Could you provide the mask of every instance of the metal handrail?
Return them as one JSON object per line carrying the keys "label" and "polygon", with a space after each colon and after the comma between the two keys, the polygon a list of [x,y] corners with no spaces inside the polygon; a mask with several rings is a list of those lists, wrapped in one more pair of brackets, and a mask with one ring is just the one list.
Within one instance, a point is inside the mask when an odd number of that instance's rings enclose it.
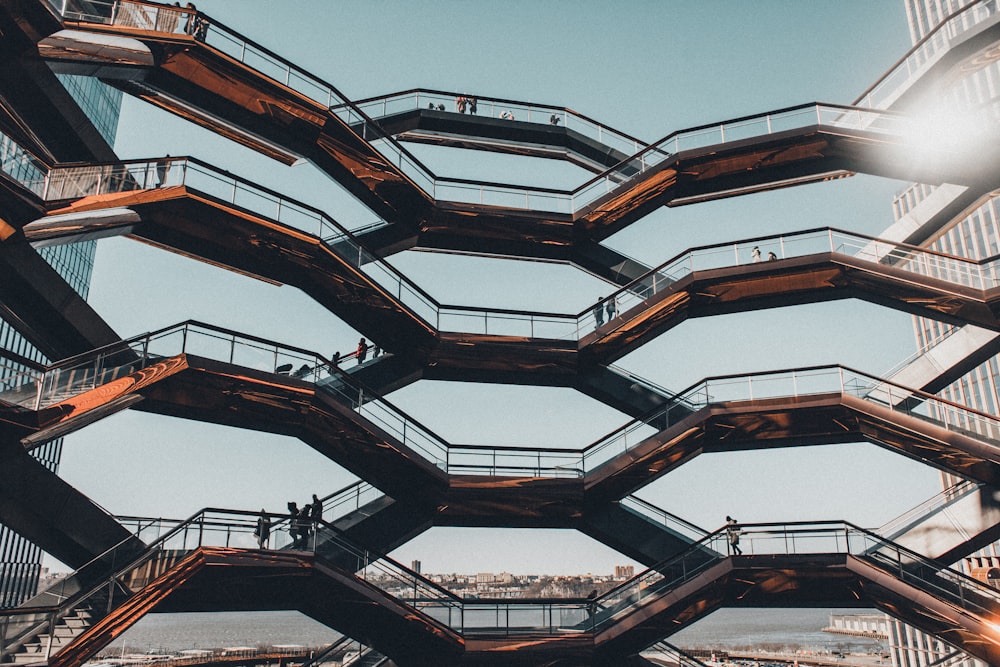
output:
{"label": "metal handrail", "polygon": [[[551,190],[477,181],[479,203],[511,206],[510,202],[486,201],[495,192],[503,201],[512,193],[523,196],[524,204],[512,208],[561,212],[577,215],[598,199],[611,191],[626,187],[641,174],[679,152],[692,148],[727,143],[726,130],[737,134],[739,139],[772,134],[776,124],[782,129],[797,129],[830,123],[843,129],[845,119],[850,118],[846,128],[885,132],[886,128],[867,121],[874,117],[893,121],[897,118],[881,111],[843,105],[810,103],[677,131],[631,155],[573,190]],[[285,80],[272,79],[321,104],[338,116],[349,126],[355,121],[361,124],[360,138],[366,142],[369,130],[375,133],[380,145],[371,147],[378,152],[390,148],[387,158],[398,165],[400,175],[433,199],[449,199],[440,196],[441,192],[461,185],[461,181],[441,179],[400,145],[396,139],[382,131],[378,124],[332,86],[198,11],[194,16],[209,29],[199,41],[212,42],[216,34],[231,42],[238,53],[230,53],[217,43],[208,45],[244,63],[248,48],[268,63],[276,66],[276,74]],[[147,7],[153,11],[174,12],[178,17],[173,20],[174,32],[184,10],[141,0],[118,0],[119,17],[123,5]],[[636,175],[623,180],[619,177],[623,165],[636,165]],[[109,16],[86,16],[99,23],[114,22],[114,13],[109,11]],[[540,208],[532,204],[532,197],[541,203],[556,202],[556,207]],[[793,117],[806,117],[806,125],[786,122]],[[147,30],[158,27],[155,17],[147,18]],[[761,128],[756,132],[744,132],[750,126]],[[310,93],[306,88],[314,89],[321,94]],[[107,5],[99,0],[90,4]],[[256,70],[263,76],[270,76],[261,70]]]}
{"label": "metal handrail", "polygon": [[335,254],[365,273],[385,290],[384,297],[397,301],[410,315],[440,330],[459,330],[471,333],[506,333],[563,340],[579,340],[603,324],[606,311],[609,321],[673,285],[676,281],[698,270],[741,266],[763,259],[762,252],[770,252],[775,260],[820,253],[844,254],[857,260],[884,264],[932,279],[981,290],[992,289],[1000,282],[1000,259],[993,257],[977,261],[903,243],[892,242],[831,227],[747,238],[725,243],[697,246],[682,252],[576,314],[442,304],[384,260],[372,253],[350,232],[320,210],[191,157],[128,161],[52,170],[46,177],[45,190],[51,196],[64,197],[67,182],[71,184],[73,195],[95,194],[127,185],[129,190],[156,187],[163,181],[195,189],[212,198],[239,205],[279,224],[291,219],[300,224],[294,228],[311,234],[308,225],[319,225],[317,234]]}
{"label": "metal handrail", "polygon": [[[134,357],[126,360],[129,372],[165,357],[157,353],[188,354],[201,336],[229,343],[228,363],[234,363],[237,350],[266,355],[272,370],[283,357],[305,361],[308,372],[301,377],[376,422],[445,471],[456,470],[519,475],[532,470],[539,475],[582,477],[695,411],[717,402],[840,392],[979,439],[1000,439],[1000,418],[839,364],[709,377],[680,392],[667,405],[630,422],[580,449],[551,450],[542,448],[500,447],[485,448],[500,457],[511,456],[510,463],[498,461],[484,467],[476,462],[466,463],[458,456],[463,451],[485,451],[475,446],[453,446],[387,400],[354,381],[350,376],[319,354],[198,322],[189,321],[112,346],[117,353],[128,349]],[[64,361],[35,377],[34,405],[42,405],[44,387],[55,394],[64,390],[59,372],[68,368]],[[121,368],[116,365],[100,366],[101,353],[73,358],[88,370],[81,391],[93,389],[99,374]],[[938,415],[922,414],[916,411],[920,405],[932,406]],[[93,378],[89,373],[91,360],[97,357]],[[169,342],[169,349],[160,350],[161,340]],[[531,458],[539,461],[536,465],[524,466]],[[336,382],[322,380],[322,375],[336,378]]]}

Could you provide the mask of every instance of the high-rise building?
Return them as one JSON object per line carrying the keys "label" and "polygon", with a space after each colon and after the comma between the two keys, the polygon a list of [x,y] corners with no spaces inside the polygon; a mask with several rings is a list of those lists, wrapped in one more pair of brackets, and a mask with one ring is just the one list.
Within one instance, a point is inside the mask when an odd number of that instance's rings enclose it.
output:
{"label": "high-rise building", "polygon": [[[1000,196],[987,194],[960,215],[933,231],[922,245],[936,251],[979,261],[1000,254]],[[941,100],[952,113],[974,113],[987,115],[994,120],[1000,120],[1000,60],[975,62],[965,75],[942,90]],[[939,640],[896,619],[888,618],[893,665],[900,667],[934,664],[947,659],[947,664],[964,667],[986,667],[986,663],[961,654]],[[992,357],[939,392],[943,398],[995,415],[1000,413],[1000,357]],[[911,39],[915,45],[931,35],[943,22],[963,16],[962,9],[972,4],[969,0],[904,0]],[[918,350],[926,351],[955,332],[956,327],[926,318],[914,317],[914,328]],[[898,221],[913,211],[935,193],[937,187],[916,183],[895,197],[893,204],[894,217]],[[961,561],[960,565],[966,573],[973,574],[1000,564],[1000,552],[996,543]],[[958,480],[952,476],[942,472],[942,485],[947,490]],[[996,7],[985,7],[985,11],[996,11]]]}
{"label": "high-rise building", "polygon": [[[43,555],[40,548],[0,523],[0,607],[16,606],[36,593]],[[100,135],[109,145],[113,145],[117,128],[123,94],[92,77],[58,75],[57,77],[93,124]],[[38,252],[82,297],[87,298],[97,241],[85,241],[68,245],[43,248]],[[6,374],[22,372],[34,364],[44,364],[50,361],[7,322],[0,318],[0,366]],[[32,163],[24,149],[12,138],[0,133],[0,170],[16,179],[31,178]],[[61,456],[63,440],[59,437],[32,451],[32,455],[50,470],[57,471]]]}

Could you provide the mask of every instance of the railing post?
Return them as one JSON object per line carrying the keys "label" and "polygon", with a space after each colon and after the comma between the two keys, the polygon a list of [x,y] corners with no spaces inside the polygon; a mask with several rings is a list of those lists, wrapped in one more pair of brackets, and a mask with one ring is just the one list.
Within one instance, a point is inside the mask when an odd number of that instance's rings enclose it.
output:
{"label": "railing post", "polygon": [[51,657],[53,640],[54,639],[56,619],[56,612],[52,612],[49,619],[48,638],[45,653],[45,657],[47,661]]}
{"label": "railing post", "polygon": [[41,398],[46,377],[46,373],[42,373],[36,381],[36,393],[33,408],[34,411],[38,411],[41,406]]}
{"label": "railing post", "polygon": [[48,198],[49,191],[51,180],[51,176],[52,172],[50,171],[46,173],[43,186],[42,198],[45,202]]}

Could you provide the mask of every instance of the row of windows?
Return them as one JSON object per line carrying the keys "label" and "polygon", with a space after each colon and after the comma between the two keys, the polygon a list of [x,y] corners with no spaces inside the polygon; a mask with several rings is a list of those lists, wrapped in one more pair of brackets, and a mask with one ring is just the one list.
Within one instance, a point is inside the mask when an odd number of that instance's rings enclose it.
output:
{"label": "row of windows", "polygon": [[912,43],[916,44],[935,28],[948,16],[958,10],[971,4],[977,0],[906,0],[906,10]]}
{"label": "row of windows", "polygon": [[938,237],[929,247],[938,251],[975,260],[985,259],[1000,254],[1000,198],[993,197]]}
{"label": "row of windows", "polygon": [[71,94],[104,138],[110,144],[114,146],[123,95],[122,91],[112,88],[93,77],[62,74],[57,74],[58,79]]}
{"label": "row of windows", "polygon": [[40,249],[39,254],[44,259],[69,283],[71,287],[85,299],[88,297],[90,280],[93,272],[94,258],[96,251],[96,241],[91,240],[67,245],[52,246]]}
{"label": "row of windows", "polygon": [[[889,619],[890,640],[893,667],[927,667],[953,651],[941,641],[895,619]],[[987,664],[969,657],[963,660],[948,662],[949,667],[989,667]]]}
{"label": "row of windows", "polygon": [[914,183],[904,191],[896,196],[893,201],[893,205],[894,219],[897,221],[906,215],[937,188],[936,186],[918,183]]}

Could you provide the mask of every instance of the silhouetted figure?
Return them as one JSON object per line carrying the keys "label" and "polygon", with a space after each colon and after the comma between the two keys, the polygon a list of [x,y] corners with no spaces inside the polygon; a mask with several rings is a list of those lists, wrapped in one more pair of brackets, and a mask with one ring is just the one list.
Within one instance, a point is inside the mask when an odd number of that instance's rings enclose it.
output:
{"label": "silhouetted figure", "polygon": [[187,15],[185,26],[185,31],[187,34],[194,35],[196,31],[197,11],[195,5],[189,1],[186,5]]}
{"label": "silhouetted figure", "polygon": [[456,107],[459,113],[464,114],[466,110],[467,104],[467,98],[464,96],[458,96],[456,99]]}
{"label": "silhouetted figure", "polygon": [[379,357],[382,352],[382,350],[380,346],[376,344],[372,344],[372,357],[373,359]]}
{"label": "silhouetted figure", "polygon": [[555,114],[550,115],[550,124],[554,125],[559,125],[561,118]]}
{"label": "silhouetted figure", "polygon": [[198,16],[196,20],[194,36],[196,40],[204,41],[207,35],[209,23],[203,16]]}
{"label": "silhouetted figure", "polygon": [[312,522],[310,514],[311,512],[311,506],[307,504],[300,509],[295,520],[297,530],[298,538],[297,542],[300,548],[306,548],[309,543]]}
{"label": "silhouetted figure", "polygon": [[596,612],[596,607],[597,605],[596,600],[598,596],[598,589],[593,589],[586,597],[587,604],[588,608],[588,612],[591,617],[595,616]]}
{"label": "silhouetted figure", "polygon": [[322,519],[323,509],[322,501],[318,498],[316,494],[312,494],[312,502],[310,506],[310,518],[314,526],[314,530],[318,530],[319,523]]}
{"label": "silhouetted figure", "polygon": [[359,342],[356,352],[356,358],[359,365],[363,363],[367,358],[368,346],[366,341],[364,337],[362,337]]}
{"label": "silhouetted figure", "polygon": [[430,110],[434,110],[435,108],[435,106],[433,102],[429,102],[431,103],[428,103],[428,109]]}
{"label": "silhouetted figure", "polygon": [[616,300],[613,298],[608,301],[606,306],[606,310],[607,320],[610,322],[613,318],[617,316],[617,307]]}
{"label": "silhouetted figure", "polygon": [[270,532],[271,530],[271,522],[270,518],[263,507],[258,518],[254,534],[257,537],[259,548],[264,549],[268,548]]}
{"label": "silhouetted figure", "polygon": [[757,263],[761,261],[761,252],[758,246],[754,246],[751,251],[751,260],[753,263]]}
{"label": "silhouetted figure", "polygon": [[297,504],[293,501],[288,501],[287,506],[289,513],[288,529],[292,542],[291,546],[293,549],[298,547],[298,520],[299,510]]}
{"label": "silhouetted figure", "polygon": [[598,299],[592,311],[595,319],[595,330],[604,324],[604,307],[600,299]]}
{"label": "silhouetted figure", "polygon": [[477,114],[477,104],[478,100],[473,96],[469,101],[469,108],[470,114]]}
{"label": "silhouetted figure", "polygon": [[736,520],[727,515],[726,518],[726,528],[728,539],[733,555],[742,555],[742,550],[739,545],[741,531]]}
{"label": "silhouetted figure", "polygon": [[514,117],[515,118],[513,113],[507,110],[506,110],[501,113],[500,118],[506,120],[514,120]]}
{"label": "silhouetted figure", "polygon": [[778,259],[776,255],[772,250],[768,254],[767,261],[775,261]]}
{"label": "silhouetted figure", "polygon": [[340,351],[335,351],[334,356],[333,354],[332,361],[334,366],[338,366],[341,358],[341,354]]}
{"label": "silhouetted figure", "polygon": [[165,158],[158,161],[156,167],[156,169],[158,180],[156,187],[164,186],[171,166],[169,153]]}
{"label": "silhouetted figure", "polygon": [[443,103],[439,103],[441,104],[438,104],[437,108],[439,111],[443,111],[445,110],[445,106]]}

